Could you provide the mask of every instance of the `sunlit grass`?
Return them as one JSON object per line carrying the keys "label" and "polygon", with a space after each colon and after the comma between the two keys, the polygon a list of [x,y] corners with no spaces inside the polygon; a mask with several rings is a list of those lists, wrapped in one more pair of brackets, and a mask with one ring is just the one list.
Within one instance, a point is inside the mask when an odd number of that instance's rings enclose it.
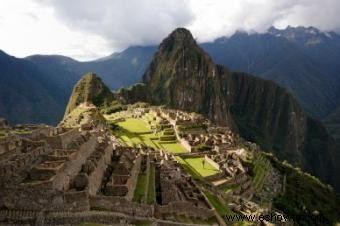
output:
{"label": "sunlit grass", "polygon": [[186,168],[189,172],[191,174],[195,177],[200,179],[214,175],[218,173],[219,171],[210,164],[209,163],[205,161],[203,157],[198,157],[184,158],[178,157],[176,158],[181,164],[186,165]]}
{"label": "sunlit grass", "polygon": [[185,153],[186,149],[180,144],[176,141],[170,142],[159,141],[162,132],[155,133],[151,130],[149,125],[144,119],[136,118],[126,118],[125,121],[115,123],[119,128],[113,131],[114,135],[118,137],[124,143],[129,146],[134,146],[140,144],[157,149],[162,149],[172,153]]}

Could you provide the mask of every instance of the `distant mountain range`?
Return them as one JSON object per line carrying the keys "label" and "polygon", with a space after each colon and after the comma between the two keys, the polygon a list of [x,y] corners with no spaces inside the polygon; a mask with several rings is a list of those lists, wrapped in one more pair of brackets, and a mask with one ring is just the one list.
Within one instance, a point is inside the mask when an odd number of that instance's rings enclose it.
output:
{"label": "distant mountain range", "polygon": [[339,90],[340,82],[340,36],[334,33],[324,33],[312,27],[308,28],[300,27],[295,28],[289,27],[284,30],[279,30],[272,27],[265,34],[250,34],[239,32],[230,37],[220,38],[211,43],[202,44],[202,46],[211,56],[216,63],[228,66],[232,70],[250,73],[260,77],[274,81],[292,92],[303,106],[308,113],[319,119],[323,118],[335,109],[339,103],[338,98],[340,94]]}
{"label": "distant mountain range", "polygon": [[[233,36],[218,38],[213,42],[200,44],[202,48],[210,55],[214,62],[224,65],[234,71],[240,71],[250,73],[263,78],[274,81],[289,90],[298,100],[303,107],[309,114],[318,119],[324,119],[331,114],[334,122],[334,113],[340,104],[340,36],[333,32],[322,32],[312,27],[288,27],[282,30],[272,27],[265,33],[254,33],[236,32]],[[2,52],[0,63],[0,73],[1,85],[12,84],[10,88],[2,89],[0,97],[0,106],[6,106],[0,109],[0,116],[8,118],[11,123],[32,122],[38,122],[55,123],[61,119],[64,107],[71,92],[71,88],[84,73],[91,71],[98,73],[106,84],[112,89],[116,89],[120,87],[130,85],[140,80],[142,75],[156,50],[156,45],[146,47],[131,47],[119,53],[115,53],[110,56],[93,61],[85,62],[80,62],[64,56],[54,56],[36,55],[21,59],[11,57]],[[30,99],[42,97],[51,98],[47,103],[37,105]],[[37,89],[33,92],[25,93],[21,86],[32,87],[38,84],[45,89]],[[12,77],[10,66],[15,67],[18,72]],[[15,80],[15,76],[22,76],[23,79]],[[29,69],[21,64],[30,65]],[[26,77],[32,80],[26,81]]]}
{"label": "distant mountain range", "polygon": [[85,62],[80,62],[68,57],[55,55],[34,55],[22,59],[11,56],[1,51],[0,54],[0,117],[4,117],[8,119],[11,124],[22,123],[36,123],[41,122],[51,124],[55,124],[61,120],[64,113],[64,110],[73,87],[83,74],[91,71],[95,71],[101,74],[103,80],[112,89],[117,89],[123,86],[130,85],[140,80],[140,76],[144,71],[146,66],[149,62],[155,50],[155,47],[136,47],[127,48],[124,52],[112,54],[111,56],[93,61]]}

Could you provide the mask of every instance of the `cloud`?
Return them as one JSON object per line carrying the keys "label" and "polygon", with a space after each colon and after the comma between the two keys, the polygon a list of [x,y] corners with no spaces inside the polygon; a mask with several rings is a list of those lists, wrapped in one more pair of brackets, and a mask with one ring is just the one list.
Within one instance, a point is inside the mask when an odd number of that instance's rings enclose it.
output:
{"label": "cloud", "polygon": [[74,29],[88,32],[99,35],[108,41],[114,50],[132,45],[142,45],[157,44],[176,27],[188,27],[199,41],[211,41],[218,37],[231,34],[240,29],[248,31],[255,31],[262,32],[272,25],[283,27],[290,25],[316,26],[322,29],[330,30],[340,28],[337,14],[340,9],[340,2],[336,0],[263,0],[170,0],[131,0],[127,1],[115,0],[42,0],[35,0],[44,5],[53,7],[58,18]]}
{"label": "cloud", "polygon": [[339,17],[340,5],[340,1],[336,0],[299,0],[300,4],[296,4],[291,10],[289,14],[277,21],[276,20],[277,24],[281,24],[285,26],[291,25],[296,26],[313,26],[326,31],[335,31],[340,32],[340,22]]}
{"label": "cloud", "polygon": [[183,26],[193,19],[193,15],[191,11],[190,6],[187,1],[179,0],[164,1],[156,0],[131,0],[127,1],[117,0],[75,0],[71,1],[67,0],[50,0],[44,1],[40,0],[39,2],[44,5],[53,7],[58,18],[68,24],[73,29],[79,30],[99,35],[106,39],[115,49],[120,48],[124,48],[130,45],[146,45],[158,43],[163,38],[172,30],[179,26]]}
{"label": "cloud", "polygon": [[232,34],[237,30],[264,32],[271,26],[275,26],[283,28],[289,25],[296,26],[314,26],[323,30],[339,30],[340,22],[338,18],[338,13],[340,9],[340,1],[336,0],[274,0],[241,0],[237,1],[231,0],[200,0],[199,3],[195,0],[190,0],[192,9],[196,17],[190,25],[191,30],[195,33],[200,41],[210,41],[218,37]]}
{"label": "cloud", "polygon": [[340,0],[203,0],[24,0],[10,0],[2,2],[0,9],[0,49],[4,48],[8,52],[17,56],[22,56],[39,53],[44,54],[62,54],[84,60],[92,59],[107,55],[115,51],[119,51],[131,45],[156,45],[176,27],[185,27],[191,30],[195,38],[200,42],[211,41],[219,37],[231,35],[237,30],[264,32],[269,27],[273,25],[282,28],[289,25],[296,26],[314,26],[323,30],[331,30],[340,31],[340,22],[338,15],[340,4]]}

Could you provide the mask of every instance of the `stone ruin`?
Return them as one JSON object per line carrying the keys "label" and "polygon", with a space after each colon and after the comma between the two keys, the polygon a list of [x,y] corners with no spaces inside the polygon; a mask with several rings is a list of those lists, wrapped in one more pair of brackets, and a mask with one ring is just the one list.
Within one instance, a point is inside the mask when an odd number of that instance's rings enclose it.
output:
{"label": "stone ruin", "polygon": [[[75,128],[50,127],[46,126],[28,127],[26,134],[10,136],[0,141],[0,223],[4,222],[9,225],[13,223],[40,225],[60,225],[78,222],[82,219],[94,219],[90,216],[98,216],[97,210],[104,210],[109,212],[101,218],[93,218],[101,222],[119,222],[123,221],[128,222],[137,217],[148,219],[160,218],[165,220],[169,215],[175,215],[184,213],[188,216],[206,219],[214,218],[214,214],[189,176],[182,173],[178,168],[171,165],[158,151],[144,147],[139,148],[122,146],[104,129],[92,125]],[[133,201],[138,175],[149,169],[152,163],[156,168],[155,188],[158,187],[161,199],[158,203],[155,195],[155,203],[138,203]],[[178,195],[172,198],[173,193]]]}
{"label": "stone ruin", "polygon": [[0,129],[5,128],[9,127],[8,126],[8,121],[4,118],[0,118]]}
{"label": "stone ruin", "polygon": [[171,213],[177,215],[183,214],[189,217],[200,218],[203,220],[206,220],[214,217],[214,214],[210,207],[205,198],[191,177],[186,174],[184,174],[180,168],[175,162],[168,161],[166,162],[161,162],[164,164],[159,164],[157,168],[156,186],[157,198],[156,196],[157,201],[156,216],[166,219],[168,214]]}
{"label": "stone ruin", "polygon": [[[124,220],[128,222],[135,217],[151,220],[156,219],[171,221],[182,215],[186,217],[203,221],[214,219],[215,214],[197,182],[193,180],[173,158],[171,154],[141,146],[137,147],[127,147],[117,142],[105,128],[89,122],[75,128],[23,125],[19,129],[25,129],[26,133],[13,135],[0,140],[0,222],[19,222],[30,223],[43,221],[49,225],[60,225],[74,223],[81,219],[93,219],[89,216],[99,216],[97,211],[106,211],[98,222],[110,222]],[[228,128],[218,127],[207,127],[205,133],[199,134],[191,133],[183,134],[182,138],[192,147],[202,144],[214,147],[204,153],[187,153],[197,156],[205,156],[219,169],[219,173],[210,177],[206,178],[208,187],[221,197],[228,199],[217,188],[234,185],[238,187],[233,190],[233,195],[247,199],[251,198],[254,192],[251,181],[247,174],[248,170],[243,164],[235,148],[237,139]],[[179,111],[155,108],[146,109],[140,108],[134,116],[139,117],[149,111],[155,111],[158,117],[162,119],[160,123],[164,128],[182,124],[207,123],[198,115],[193,115]],[[144,201],[138,202],[133,200],[139,175],[147,172],[153,166],[155,170],[154,184],[155,188],[155,196],[153,201],[149,202]],[[152,180],[148,176],[147,181]],[[148,195],[146,190],[144,196]]]}

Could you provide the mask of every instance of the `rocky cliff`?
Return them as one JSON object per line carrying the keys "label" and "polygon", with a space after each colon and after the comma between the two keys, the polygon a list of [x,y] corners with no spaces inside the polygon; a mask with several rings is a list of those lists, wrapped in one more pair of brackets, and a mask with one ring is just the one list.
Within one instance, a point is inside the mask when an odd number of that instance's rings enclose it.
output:
{"label": "rocky cliff", "polygon": [[302,109],[289,92],[272,82],[241,73],[234,73],[219,65],[215,65],[211,59],[197,44],[189,31],[180,27],[174,31],[163,41],[143,77],[144,86],[138,86],[139,89],[132,88],[120,92],[122,100],[133,102],[139,100],[147,101],[153,104],[164,105],[188,111],[198,112],[207,116],[217,124],[229,126],[248,140],[257,142],[263,149],[273,152],[281,159],[285,159],[302,167],[317,176],[339,188],[339,179],[335,175],[336,155],[333,143],[323,126],[318,122],[310,118]]}

